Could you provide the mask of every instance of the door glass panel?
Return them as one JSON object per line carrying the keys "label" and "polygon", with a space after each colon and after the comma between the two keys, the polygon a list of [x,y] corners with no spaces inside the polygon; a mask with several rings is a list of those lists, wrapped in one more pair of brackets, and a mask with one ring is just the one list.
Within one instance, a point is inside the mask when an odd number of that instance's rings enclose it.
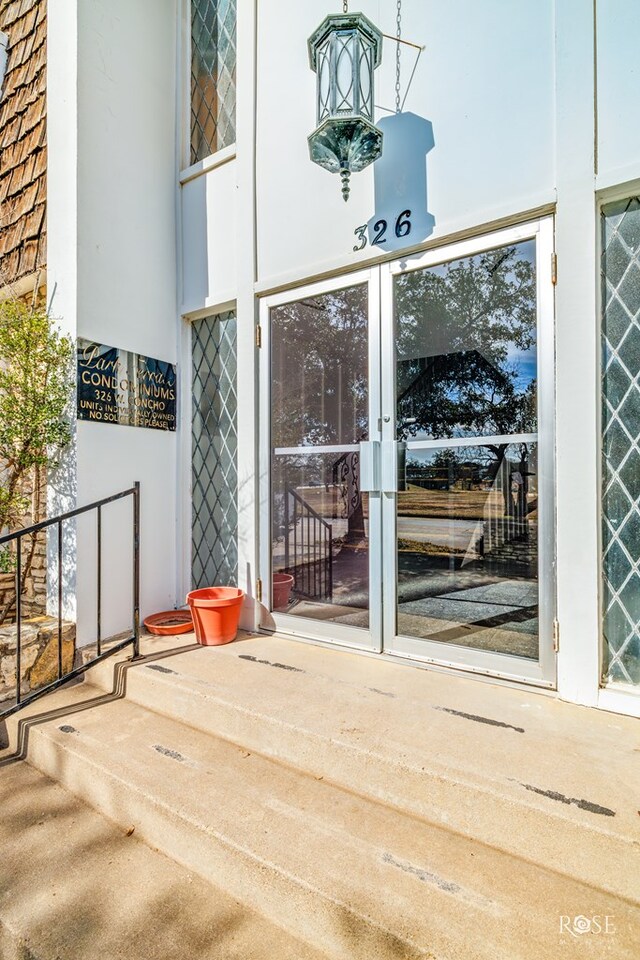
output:
{"label": "door glass panel", "polygon": [[272,443],[275,448],[337,444],[353,444],[368,438],[368,340],[367,285],[359,285],[275,307],[271,311],[272,335]]}
{"label": "door glass panel", "polygon": [[407,451],[398,497],[397,536],[398,591],[397,624],[398,634],[538,659],[538,485],[535,444],[504,444],[488,446],[452,447]]}
{"label": "door glass panel", "polygon": [[319,620],[329,620],[361,627],[369,626],[369,557],[368,494],[359,492],[359,453],[348,450],[342,453],[316,453],[293,456],[274,455],[272,471],[272,549],[274,580],[273,610]]}
{"label": "door glass panel", "polygon": [[535,240],[526,241],[402,275],[395,280],[397,411],[397,438],[402,440],[531,433],[536,430],[536,295]]}
{"label": "door glass panel", "polygon": [[369,426],[368,343],[368,289],[365,283],[279,306],[271,309],[272,379],[271,439],[272,445],[272,528],[273,610],[316,620],[329,620],[366,628],[369,624],[369,555],[368,496],[360,491],[359,442],[368,439]]}

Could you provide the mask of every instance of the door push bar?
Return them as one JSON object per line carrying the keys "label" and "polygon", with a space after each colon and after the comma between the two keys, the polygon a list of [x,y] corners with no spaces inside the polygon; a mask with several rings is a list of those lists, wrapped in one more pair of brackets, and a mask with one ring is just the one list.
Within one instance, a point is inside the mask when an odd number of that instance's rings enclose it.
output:
{"label": "door push bar", "polygon": [[380,441],[363,441],[359,443],[360,455],[360,491],[372,493],[380,491],[380,457],[379,453]]}
{"label": "door push bar", "polygon": [[393,494],[406,489],[406,441],[384,441],[364,441],[359,444],[360,450],[360,468],[361,492]]}

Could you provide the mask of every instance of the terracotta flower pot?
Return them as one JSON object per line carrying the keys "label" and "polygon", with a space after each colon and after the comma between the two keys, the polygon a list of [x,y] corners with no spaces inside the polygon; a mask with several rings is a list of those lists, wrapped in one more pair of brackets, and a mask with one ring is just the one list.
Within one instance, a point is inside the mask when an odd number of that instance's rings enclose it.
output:
{"label": "terracotta flower pot", "polygon": [[202,645],[220,645],[233,641],[237,635],[240,613],[245,594],[241,589],[233,587],[212,587],[191,591],[186,598],[192,614],[197,642]]}
{"label": "terracotta flower pot", "polygon": [[272,590],[272,597],[273,609],[280,609],[288,606],[294,582],[294,577],[286,573],[274,573],[272,580],[273,587]]}

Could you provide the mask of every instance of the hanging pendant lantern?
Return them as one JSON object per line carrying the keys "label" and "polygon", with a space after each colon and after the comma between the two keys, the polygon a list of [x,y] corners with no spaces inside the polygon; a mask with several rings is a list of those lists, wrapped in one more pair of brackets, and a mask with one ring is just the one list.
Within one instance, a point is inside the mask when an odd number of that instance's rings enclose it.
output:
{"label": "hanging pendant lantern", "polygon": [[382,49],[382,33],[362,14],[358,13],[327,16],[309,39],[308,43],[311,68],[317,73],[317,128],[308,138],[311,160],[332,173],[341,173],[343,200],[348,201],[350,189],[349,181],[351,173],[360,172],[382,154],[383,133],[373,124],[374,100],[374,70],[381,63]]}

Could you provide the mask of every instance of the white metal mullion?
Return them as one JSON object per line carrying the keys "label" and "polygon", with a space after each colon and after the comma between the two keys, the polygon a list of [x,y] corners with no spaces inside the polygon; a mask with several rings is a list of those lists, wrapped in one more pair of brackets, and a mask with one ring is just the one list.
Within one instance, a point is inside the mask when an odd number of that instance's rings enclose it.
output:
{"label": "white metal mullion", "polygon": [[478,236],[465,241],[458,241],[449,245],[431,249],[420,255],[411,256],[410,260],[404,258],[396,260],[388,264],[388,269],[393,276],[401,275],[473,256],[494,249],[537,237],[539,230],[540,222],[536,221]]}
{"label": "white metal mullion", "polygon": [[[393,263],[380,266],[381,298],[381,313],[380,330],[381,344],[382,406],[381,437],[384,442],[384,449],[390,449],[389,442],[396,438],[395,340],[394,334],[395,328],[393,293]],[[383,519],[382,526],[382,536],[383,634],[385,649],[391,645],[396,632],[397,588],[398,577],[397,564],[397,493],[381,493]]]}
{"label": "white metal mullion", "polygon": [[359,452],[360,448],[359,444],[336,444],[334,445],[319,445],[315,446],[305,445],[290,447],[284,447],[274,448],[273,455],[280,456],[285,456],[314,455],[328,453]]}
{"label": "white metal mullion", "polygon": [[[370,649],[375,652],[383,652],[383,513],[382,494],[377,491],[368,493],[368,510],[369,582],[369,615]],[[381,376],[382,372],[380,323],[381,309],[380,269],[375,267],[370,270],[368,308],[369,326],[368,337],[369,351],[368,355],[369,371],[369,440],[375,442],[381,440],[382,392]]]}
{"label": "white metal mullion", "polygon": [[406,441],[407,450],[434,449],[457,447],[498,445],[522,443],[536,443],[538,439],[538,433],[528,433],[524,434],[517,434],[490,436],[461,437],[424,440]]}
{"label": "white metal mullion", "polygon": [[259,574],[262,581],[262,600],[259,606],[258,626],[264,627],[269,625],[272,587],[272,529],[271,496],[271,349],[270,310],[268,301],[264,300],[260,304],[260,322],[262,333],[262,343],[259,360],[259,416],[260,420],[258,465],[259,471],[258,496],[259,494],[260,567]]}
{"label": "white metal mullion", "polygon": [[539,661],[544,678],[556,686],[556,654],[554,650],[553,627],[557,609],[556,587],[555,456],[555,302],[551,265],[554,246],[554,220],[549,217],[540,222],[540,231],[536,246],[537,301],[538,321],[538,428],[540,432],[538,447],[538,491],[539,495],[538,560],[539,622]]}

